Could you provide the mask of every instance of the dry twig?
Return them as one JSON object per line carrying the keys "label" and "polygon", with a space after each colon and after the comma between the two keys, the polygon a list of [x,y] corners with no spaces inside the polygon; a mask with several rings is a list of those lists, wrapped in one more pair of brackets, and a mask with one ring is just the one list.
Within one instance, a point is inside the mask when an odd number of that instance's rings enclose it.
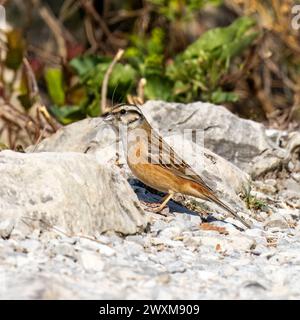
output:
{"label": "dry twig", "polygon": [[67,58],[67,49],[63,31],[60,24],[55,18],[48,8],[44,6],[42,6],[39,11],[41,16],[53,33],[57,43],[58,47],[59,54],[62,58],[65,62]]}
{"label": "dry twig", "polygon": [[106,36],[109,43],[111,43],[114,48],[116,48],[117,44],[119,47],[120,43],[120,39],[116,38],[113,33],[112,34],[102,17],[99,15],[94,6],[92,1],[90,0],[81,0],[81,4],[84,9],[86,10],[87,14],[93,18],[97,23],[100,27],[103,32]]}
{"label": "dry twig", "polygon": [[102,86],[101,95],[101,109],[102,113],[106,113],[107,112],[109,108],[107,108],[106,104],[107,94],[108,84],[109,78],[116,63],[120,60],[124,53],[124,51],[123,49],[119,49],[113,60],[109,66],[105,74]]}

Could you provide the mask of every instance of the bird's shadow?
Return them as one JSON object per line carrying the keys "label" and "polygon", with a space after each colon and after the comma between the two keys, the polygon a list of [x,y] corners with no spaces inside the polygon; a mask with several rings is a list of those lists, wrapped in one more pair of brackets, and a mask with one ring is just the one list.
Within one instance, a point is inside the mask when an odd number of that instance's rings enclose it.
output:
{"label": "bird's shadow", "polygon": [[[140,181],[136,179],[129,179],[128,181],[131,186],[135,192],[139,200],[142,201],[150,203],[159,203],[164,195],[166,195],[161,192],[159,192],[152,188],[148,186],[147,186]],[[198,213],[195,212],[190,210],[182,205],[172,200],[168,201],[168,206],[171,213],[175,212],[179,213],[183,213],[191,215],[198,216]]]}
{"label": "bird's shadow", "polygon": [[[146,185],[140,181],[136,179],[128,179],[129,184],[130,184],[137,196],[140,201],[157,203],[161,201],[162,198],[165,194],[154,189]],[[172,200],[171,199],[168,203],[169,210],[172,214],[174,212],[178,213],[187,214],[195,216],[199,216],[199,213],[195,212]],[[201,216],[202,221],[208,223],[221,221],[226,224],[233,224],[223,220],[217,219],[210,215],[205,217]],[[240,227],[234,224],[236,228],[242,231]]]}

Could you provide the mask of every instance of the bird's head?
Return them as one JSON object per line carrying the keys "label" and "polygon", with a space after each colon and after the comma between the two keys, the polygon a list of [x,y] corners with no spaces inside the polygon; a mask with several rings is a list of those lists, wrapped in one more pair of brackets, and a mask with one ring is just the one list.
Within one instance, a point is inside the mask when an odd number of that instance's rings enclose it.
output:
{"label": "bird's head", "polygon": [[121,126],[125,126],[128,130],[130,129],[134,129],[141,125],[143,121],[147,121],[141,111],[136,105],[123,104],[115,107],[111,110],[111,112],[106,115],[104,115],[104,121],[117,128]]}

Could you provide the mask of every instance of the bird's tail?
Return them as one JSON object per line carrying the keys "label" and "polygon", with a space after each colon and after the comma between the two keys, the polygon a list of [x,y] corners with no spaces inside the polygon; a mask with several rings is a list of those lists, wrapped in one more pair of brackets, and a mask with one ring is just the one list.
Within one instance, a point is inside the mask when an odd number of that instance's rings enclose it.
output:
{"label": "bird's tail", "polygon": [[228,206],[219,199],[214,195],[212,194],[208,194],[210,195],[207,195],[208,200],[209,200],[216,203],[218,205],[227,211],[235,218],[240,221],[240,222],[248,228],[251,228],[250,224],[249,224],[234,211]]}

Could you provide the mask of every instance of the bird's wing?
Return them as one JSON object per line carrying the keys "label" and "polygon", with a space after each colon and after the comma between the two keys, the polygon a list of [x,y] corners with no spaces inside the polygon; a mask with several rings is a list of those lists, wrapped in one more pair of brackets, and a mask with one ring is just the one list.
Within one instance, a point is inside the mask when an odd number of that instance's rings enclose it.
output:
{"label": "bird's wing", "polygon": [[[229,212],[237,219],[241,222],[248,228],[252,227],[233,210],[220,200],[214,193],[214,192],[194,170],[176,153],[172,147],[170,147],[157,133],[152,135],[152,139],[154,139],[157,141],[152,141],[151,145],[148,140],[148,161],[154,161],[158,165],[162,166],[169,170],[177,176],[193,181],[200,185],[205,189],[206,189],[205,196],[206,199],[214,202]],[[167,158],[163,159],[165,155]],[[156,144],[155,148],[152,147]]]}
{"label": "bird's wing", "polygon": [[174,174],[185,179],[190,180],[199,184],[208,189],[209,191],[214,192],[200,176],[196,173],[192,167],[188,164],[175,152],[173,148],[166,143],[160,135],[153,131],[151,137],[148,142],[148,160],[155,164],[159,165],[169,170]]}

